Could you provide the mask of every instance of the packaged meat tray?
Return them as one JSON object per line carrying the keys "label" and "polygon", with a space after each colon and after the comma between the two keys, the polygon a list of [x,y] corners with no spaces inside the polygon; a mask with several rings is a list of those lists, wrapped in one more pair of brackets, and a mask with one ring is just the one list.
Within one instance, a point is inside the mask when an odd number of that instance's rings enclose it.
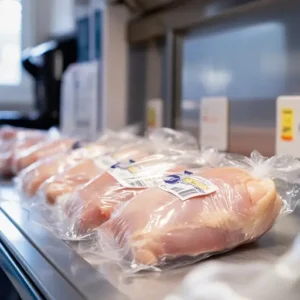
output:
{"label": "packaged meat tray", "polygon": [[94,254],[116,260],[132,271],[137,271],[147,269],[158,270],[163,267],[180,265],[202,260],[212,255],[228,251],[243,244],[250,243],[266,233],[271,228],[279,214],[292,212],[299,195],[299,186],[291,184],[299,176],[300,162],[292,157],[284,155],[267,159],[253,151],[251,158],[239,156],[228,156],[223,159],[221,167],[213,168],[201,168],[188,172],[174,173],[164,178],[163,183],[140,192],[123,206],[105,223],[97,229],[97,237],[89,243],[82,244],[81,253],[92,251]]}

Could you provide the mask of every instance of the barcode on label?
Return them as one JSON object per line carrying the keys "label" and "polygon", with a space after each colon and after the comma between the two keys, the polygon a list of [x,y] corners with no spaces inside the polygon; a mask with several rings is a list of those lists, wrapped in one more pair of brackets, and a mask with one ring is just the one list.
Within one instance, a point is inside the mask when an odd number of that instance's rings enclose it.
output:
{"label": "barcode on label", "polygon": [[197,190],[193,188],[189,189],[185,189],[178,187],[171,187],[173,188],[169,188],[169,190],[174,192],[178,194],[180,197],[185,198],[194,196],[198,195],[198,191]]}
{"label": "barcode on label", "polygon": [[128,181],[128,184],[133,187],[140,188],[146,188],[147,186],[148,185],[144,182],[139,180],[134,180],[136,181]]}

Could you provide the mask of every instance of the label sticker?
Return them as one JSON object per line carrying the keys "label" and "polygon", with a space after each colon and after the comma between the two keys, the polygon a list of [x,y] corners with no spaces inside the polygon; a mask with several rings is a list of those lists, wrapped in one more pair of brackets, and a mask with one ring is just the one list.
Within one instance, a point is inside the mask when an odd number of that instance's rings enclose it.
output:
{"label": "label sticker", "polygon": [[99,157],[94,160],[95,164],[101,169],[103,169],[105,170],[118,163],[118,161],[110,155],[108,154],[106,154]]}
{"label": "label sticker", "polygon": [[162,182],[163,177],[159,175],[141,175],[142,171],[144,170],[142,166],[138,165],[132,165],[136,162],[130,159],[128,164],[118,163],[110,167],[108,171],[123,187],[130,188],[148,188],[153,186],[158,185]]}
{"label": "label sticker", "polygon": [[163,126],[163,103],[162,99],[151,99],[147,101],[147,125],[148,129],[150,129],[159,128]]}
{"label": "label sticker", "polygon": [[285,141],[291,141],[293,140],[294,132],[293,134],[294,122],[294,113],[293,109],[289,108],[282,108],[281,111],[281,139]]}
{"label": "label sticker", "polygon": [[159,186],[159,188],[172,194],[176,196],[183,201],[187,200],[193,197],[199,196],[208,195],[218,190],[218,187],[216,186],[208,180],[202,177],[198,176],[194,176],[191,172],[185,171],[184,174],[175,174],[166,176],[163,180],[165,182]]}

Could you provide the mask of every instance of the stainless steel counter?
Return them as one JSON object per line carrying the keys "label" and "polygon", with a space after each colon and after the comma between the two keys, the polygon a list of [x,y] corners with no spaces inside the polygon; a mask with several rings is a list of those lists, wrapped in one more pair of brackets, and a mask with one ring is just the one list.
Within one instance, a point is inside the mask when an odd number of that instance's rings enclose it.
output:
{"label": "stainless steel counter", "polygon": [[[117,300],[121,299],[148,300],[159,300],[178,287],[183,278],[195,265],[185,267],[171,270],[166,270],[160,273],[145,273],[133,276],[126,275],[111,263],[95,262],[93,267],[78,255],[70,246],[58,239],[46,229],[30,220],[28,212],[19,203],[3,202],[0,206],[0,246],[10,253],[15,261],[34,284],[35,288],[47,299],[94,299]],[[272,261],[285,252],[291,244],[293,240],[300,231],[300,207],[291,215],[280,219],[270,232],[253,244],[241,247],[226,254],[210,258],[214,260],[227,261],[238,263],[259,260]],[[13,194],[8,186],[4,194],[8,197]],[[3,267],[3,262],[0,258],[0,266]],[[201,266],[201,262],[196,265]]]}

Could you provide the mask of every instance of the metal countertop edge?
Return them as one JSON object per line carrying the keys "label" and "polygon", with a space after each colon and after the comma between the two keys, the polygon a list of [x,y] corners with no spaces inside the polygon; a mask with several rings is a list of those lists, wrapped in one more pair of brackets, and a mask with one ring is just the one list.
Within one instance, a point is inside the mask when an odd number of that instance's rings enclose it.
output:
{"label": "metal countertop edge", "polygon": [[[49,251],[45,248],[44,249],[41,241],[39,241],[39,236],[30,235],[29,223],[25,223],[23,229],[14,218],[10,211],[11,207],[7,208],[0,205],[0,209],[10,221],[26,239],[52,268],[75,290],[81,295],[82,299],[96,300],[103,299],[107,300],[111,299],[116,300],[122,299],[127,299],[125,295],[121,293],[106,279],[80,256],[69,246],[63,241],[59,239],[51,232],[41,226],[38,230],[42,230],[44,234],[50,242],[51,246],[56,246],[59,250],[72,256],[67,258],[69,262],[60,259],[57,253]],[[81,269],[79,279],[77,274],[72,274],[72,266],[75,266]],[[23,212],[29,213],[30,212],[22,207]],[[57,263],[59,259],[60,263]],[[65,264],[64,266],[60,264]]]}
{"label": "metal countertop edge", "polygon": [[[85,298],[67,279],[47,258],[40,250],[24,232],[0,205],[0,212],[7,220],[24,238],[24,243],[26,240],[30,247],[36,251],[35,256],[35,260],[44,261],[44,264],[54,271],[53,276],[58,277],[54,280],[64,287],[63,295],[67,296],[68,295],[72,297],[68,299],[81,300]],[[0,240],[7,249],[13,256],[16,261],[22,268],[39,289],[43,296],[47,299],[52,299],[57,300],[62,299],[66,299],[65,297],[61,298],[53,297],[53,292],[47,287],[45,285],[35,272],[31,264],[30,266],[22,254],[10,240],[9,237],[0,229]]]}

